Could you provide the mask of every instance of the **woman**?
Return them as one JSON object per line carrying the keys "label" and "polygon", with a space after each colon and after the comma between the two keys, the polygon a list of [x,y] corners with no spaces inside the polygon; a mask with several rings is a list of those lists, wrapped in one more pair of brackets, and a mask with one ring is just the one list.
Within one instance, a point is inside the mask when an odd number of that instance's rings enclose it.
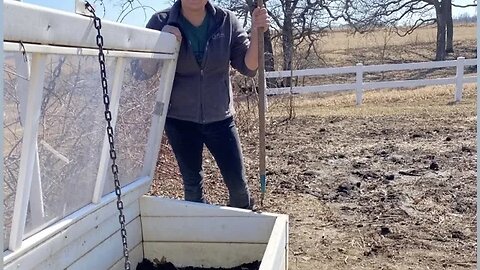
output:
{"label": "woman", "polygon": [[165,128],[166,133],[178,163],[183,180],[185,200],[206,203],[203,192],[202,152],[205,145],[214,156],[229,192],[229,205],[233,207],[253,209],[253,202],[247,184],[239,136],[233,118],[233,101],[229,73],[230,65],[246,76],[254,77],[258,66],[258,31],[267,31],[269,24],[267,13],[264,8],[256,8],[252,14],[252,29],[250,39],[240,23],[233,13],[214,5],[207,0],[177,0],[170,9],[154,14],[146,27],[174,34],[181,43]]}

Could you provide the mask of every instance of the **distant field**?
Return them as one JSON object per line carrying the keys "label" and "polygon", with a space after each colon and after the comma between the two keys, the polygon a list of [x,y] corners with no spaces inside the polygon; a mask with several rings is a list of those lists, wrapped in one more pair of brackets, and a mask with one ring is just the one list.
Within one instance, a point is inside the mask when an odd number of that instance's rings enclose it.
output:
{"label": "distant field", "polygon": [[[322,50],[326,52],[331,51],[355,49],[356,48],[381,47],[387,42],[388,45],[401,45],[412,44],[431,43],[436,41],[436,27],[425,27],[417,30],[413,33],[404,37],[399,36],[393,32],[390,32],[386,29],[375,32],[370,34],[360,35],[359,34],[353,35],[345,31],[336,31],[329,35],[323,42]],[[476,40],[476,25],[468,24],[470,25],[458,25],[454,27],[454,41],[467,40]]]}
{"label": "distant field", "polygon": [[[318,56],[312,54],[307,56],[305,52],[307,47],[306,44],[296,46],[294,53],[294,69],[315,68],[329,66],[334,67],[354,65],[357,63],[370,64],[397,63],[409,62],[430,61],[435,58],[436,31],[436,27],[427,27],[418,29],[413,33],[404,37],[399,36],[395,33],[380,29],[373,33],[361,35],[359,34],[353,35],[345,31],[335,31],[322,38],[316,45]],[[457,25],[454,30],[454,46],[455,52],[447,57],[449,59],[454,59],[460,56],[468,58],[474,58],[476,50],[476,25],[472,24],[466,25]],[[276,69],[282,69],[283,57],[283,53],[280,45],[275,45],[276,49],[275,55],[276,63]]]}

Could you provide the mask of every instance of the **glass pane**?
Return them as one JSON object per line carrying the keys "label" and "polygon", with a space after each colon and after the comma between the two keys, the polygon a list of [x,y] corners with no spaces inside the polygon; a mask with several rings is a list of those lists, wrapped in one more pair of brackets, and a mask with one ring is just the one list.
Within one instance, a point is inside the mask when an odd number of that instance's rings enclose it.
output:
{"label": "glass pane", "polygon": [[[152,115],[155,105],[155,101],[159,86],[159,76],[162,64],[158,63],[160,67],[156,75],[147,80],[138,80],[133,77],[130,65],[127,65],[122,91],[115,132],[115,146],[117,153],[117,164],[119,168],[119,180],[123,186],[133,182],[140,177],[143,167],[143,163],[148,137],[149,130],[151,125]],[[114,191],[113,177],[110,169],[108,169],[104,191],[104,195]]]}
{"label": "glass pane", "polygon": [[[45,216],[42,221],[32,220],[32,214],[27,214],[26,234],[30,234],[54,221],[62,218],[68,215],[91,202],[99,163],[101,148],[104,136],[104,110],[98,60],[95,56],[88,57],[74,56],[50,56],[47,61],[45,83],[38,132],[38,140],[39,162],[41,177],[41,185]],[[107,75],[111,83],[111,74],[114,67],[114,59],[107,59]]]}
{"label": "glass pane", "polygon": [[27,71],[23,57],[20,53],[5,53],[4,64],[4,112],[3,117],[4,123],[4,184],[3,188],[4,196],[4,217],[3,237],[4,249],[7,249],[9,238],[13,213],[13,208],[19,170],[21,149],[22,147],[23,127],[20,120],[20,96],[26,92],[27,80],[25,80],[27,74],[21,74]]}

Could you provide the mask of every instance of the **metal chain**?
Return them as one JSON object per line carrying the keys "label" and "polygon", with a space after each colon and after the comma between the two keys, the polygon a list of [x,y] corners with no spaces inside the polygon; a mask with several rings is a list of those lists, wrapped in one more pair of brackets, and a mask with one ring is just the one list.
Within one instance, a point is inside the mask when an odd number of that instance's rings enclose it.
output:
{"label": "metal chain", "polygon": [[63,65],[66,61],[66,57],[60,57],[59,61],[57,65],[54,69],[52,73],[52,77],[48,84],[48,86],[45,86],[44,89],[46,91],[45,98],[42,102],[41,108],[42,116],[46,113],[46,108],[47,104],[49,104],[51,96],[56,96],[58,100],[59,99],[57,95],[54,92],[54,91],[56,87],[56,82],[59,77],[62,70]]}
{"label": "metal chain", "polygon": [[118,167],[116,163],[116,153],[114,145],[114,131],[111,123],[112,119],[112,115],[110,109],[110,99],[108,91],[107,76],[106,71],[105,56],[103,52],[103,37],[101,34],[101,19],[96,16],[93,6],[89,3],[85,1],[85,8],[93,14],[94,24],[97,31],[96,41],[99,51],[98,57],[100,68],[101,81],[103,92],[103,102],[105,106],[105,118],[107,122],[107,128],[106,128],[110,150],[110,157],[112,161],[111,170],[113,174],[115,189],[115,193],[117,197],[117,208],[119,212],[119,219],[123,248],[123,253],[125,260],[125,269],[130,270],[131,265],[129,259],[129,251],[127,241],[127,235],[125,223],[125,216],[123,213],[124,206],[121,197],[121,186],[118,175]]}

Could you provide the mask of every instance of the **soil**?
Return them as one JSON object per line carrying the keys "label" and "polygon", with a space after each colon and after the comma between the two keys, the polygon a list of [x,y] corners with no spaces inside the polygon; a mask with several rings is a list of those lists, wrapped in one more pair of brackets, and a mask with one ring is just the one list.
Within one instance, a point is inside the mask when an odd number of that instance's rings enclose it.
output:
{"label": "soil", "polygon": [[[475,85],[467,87],[461,104],[452,104],[453,87],[440,87],[403,91],[385,91],[367,92],[363,106],[354,107],[354,94],[325,96],[304,96],[296,98],[296,117],[292,120],[285,120],[286,110],[272,102],[269,113],[267,131],[267,195],[262,211],[288,214],[290,220],[289,269],[476,269],[476,134]],[[182,199],[182,187],[176,164],[166,143],[162,149],[155,181],[151,189],[152,194]],[[246,131],[240,127],[249,184],[255,197],[259,198],[258,169],[258,138],[255,130]],[[206,197],[211,203],[227,205],[227,193],[212,157],[206,153],[204,160]],[[239,124],[241,119],[245,115],[237,115]]]}
{"label": "soil", "polygon": [[190,267],[182,267],[178,268],[173,265],[172,263],[168,262],[162,262],[154,263],[148,260],[149,259],[144,259],[136,268],[136,270],[203,270],[201,269],[208,270],[258,270],[261,263],[257,261],[250,263],[243,264],[239,266],[231,268],[212,268]]}

